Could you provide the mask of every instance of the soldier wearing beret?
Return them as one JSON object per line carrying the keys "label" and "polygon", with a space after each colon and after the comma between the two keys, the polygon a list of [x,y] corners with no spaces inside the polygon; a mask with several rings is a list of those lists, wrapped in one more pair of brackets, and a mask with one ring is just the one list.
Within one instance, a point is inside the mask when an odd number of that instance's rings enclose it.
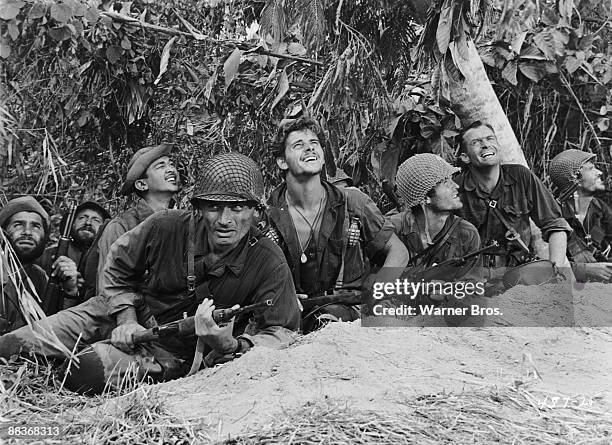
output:
{"label": "soldier wearing beret", "polygon": [[[39,297],[43,297],[48,278],[44,270],[34,263],[43,251],[47,239],[50,220],[48,214],[31,195],[10,200],[0,211],[0,226],[23,267],[24,274],[21,278],[28,284],[26,278],[30,279],[34,286],[34,290]],[[19,304],[19,297],[15,288],[11,285],[9,278],[1,275],[0,280],[3,284],[2,289],[2,298],[0,302],[0,334],[12,331],[22,326],[26,323]],[[76,264],[69,257],[61,256],[53,261],[50,268],[52,275],[59,277],[66,301],[74,300],[77,295],[77,271]],[[7,271],[3,266],[2,271]]]}

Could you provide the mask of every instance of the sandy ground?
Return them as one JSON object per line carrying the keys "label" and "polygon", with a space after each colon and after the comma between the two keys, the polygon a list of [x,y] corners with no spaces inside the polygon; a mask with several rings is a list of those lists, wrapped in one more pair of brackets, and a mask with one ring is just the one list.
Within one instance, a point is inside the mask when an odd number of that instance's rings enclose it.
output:
{"label": "sandy ground", "polygon": [[[355,409],[389,412],[402,410],[401,401],[420,395],[477,390],[497,385],[526,385],[539,402],[549,405],[569,403],[609,412],[612,408],[612,333],[611,327],[429,327],[376,328],[361,327],[359,322],[349,323],[333,323],[322,330],[301,338],[293,345],[283,350],[253,349],[239,360],[199,372],[193,376],[157,386],[172,413],[180,418],[198,419],[204,427],[208,424],[211,437],[226,438],[271,422],[279,415],[306,405],[328,401],[343,402]],[[590,285],[581,292],[574,292],[574,302],[584,307],[574,312],[591,324],[610,322],[612,285]],[[490,302],[516,310],[524,296],[542,302],[557,294],[555,287],[514,288],[503,300]],[[523,315],[540,311],[531,307]]]}

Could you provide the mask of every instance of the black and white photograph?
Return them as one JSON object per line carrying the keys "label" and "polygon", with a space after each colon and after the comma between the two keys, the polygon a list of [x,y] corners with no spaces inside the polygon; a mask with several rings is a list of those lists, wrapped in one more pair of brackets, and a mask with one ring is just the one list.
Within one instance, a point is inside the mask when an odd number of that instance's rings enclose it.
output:
{"label": "black and white photograph", "polygon": [[441,444],[610,444],[612,438],[612,0],[0,0],[0,442],[8,444],[265,444],[328,445]]}

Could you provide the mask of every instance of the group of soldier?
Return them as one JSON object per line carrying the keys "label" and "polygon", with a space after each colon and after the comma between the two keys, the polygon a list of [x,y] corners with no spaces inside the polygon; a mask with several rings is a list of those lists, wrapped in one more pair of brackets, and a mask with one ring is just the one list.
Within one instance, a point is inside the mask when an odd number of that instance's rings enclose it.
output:
{"label": "group of soldier", "polygon": [[[592,153],[568,149],[554,158],[548,168],[558,199],[524,166],[501,163],[501,153],[493,127],[477,120],[460,134],[459,167],[455,167],[435,154],[416,154],[399,166],[395,183],[405,209],[384,217],[372,199],[350,184],[347,177],[324,178],[324,136],[317,122],[307,117],[283,121],[273,145],[276,162],[284,179],[264,204],[264,186],[260,167],[249,157],[233,152],[213,156],[205,162],[191,198],[192,210],[173,210],[173,199],[180,188],[180,179],[171,157],[172,145],[164,144],[139,150],[131,159],[121,193],[137,197],[136,204],[113,220],[101,205],[89,201],[78,206],[72,229],[72,245],[67,256],[53,257],[54,248],[43,252],[51,225],[48,214],[32,196],[13,199],[0,210],[0,224],[38,294],[42,296],[48,276],[59,278],[64,295],[64,309],[44,320],[67,349],[80,349],[79,366],[68,373],[67,386],[80,391],[100,392],[106,387],[116,388],[129,372],[158,382],[183,376],[200,368],[199,352],[206,367],[237,358],[255,346],[280,347],[292,343],[298,334],[313,331],[322,320],[355,320],[360,316],[359,307],[334,300],[308,313],[300,313],[302,301],[342,290],[361,289],[374,280],[392,280],[405,270],[418,267],[426,269],[451,258],[469,258],[437,280],[485,282],[489,296],[503,291],[506,271],[529,265],[534,259],[532,220],[548,243],[548,261],[552,269],[569,259],[577,280],[611,281],[612,267],[609,257],[612,240],[612,209],[594,195],[604,187]],[[4,335],[0,336],[0,357],[28,351],[51,358],[62,358],[62,350],[37,340],[36,325],[26,324],[15,292],[5,285],[1,306]],[[184,338],[166,337],[145,343],[134,342],[135,335],[194,314],[195,336]],[[240,307],[271,301],[220,325],[215,320],[215,309]],[[425,295],[433,304],[445,304],[449,296]],[[491,246],[481,255],[469,256],[484,246]]]}

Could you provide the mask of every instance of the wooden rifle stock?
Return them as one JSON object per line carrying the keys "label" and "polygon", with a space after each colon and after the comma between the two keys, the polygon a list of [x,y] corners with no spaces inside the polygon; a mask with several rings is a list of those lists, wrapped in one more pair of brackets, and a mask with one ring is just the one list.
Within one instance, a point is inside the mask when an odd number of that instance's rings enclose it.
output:
{"label": "wooden rifle stock", "polygon": [[[42,302],[42,308],[47,316],[54,314],[63,309],[64,299],[64,294],[61,286],[59,277],[55,276],[51,277],[52,270],[48,270],[49,277]],[[71,203],[67,211],[67,215],[65,224],[62,230],[61,234],[55,254],[54,261],[61,256],[67,256],[70,243],[70,237],[77,207],[75,203]]]}
{"label": "wooden rifle stock", "polygon": [[304,313],[308,313],[316,308],[331,304],[357,305],[362,304],[362,292],[357,290],[353,291],[338,291],[328,295],[306,298],[300,300]]}
{"label": "wooden rifle stock", "polygon": [[459,267],[469,260],[480,255],[485,252],[494,248],[499,247],[499,243],[496,241],[492,241],[491,244],[475,250],[461,257],[453,258],[443,261],[430,267],[416,267],[411,269],[407,269],[407,274],[403,277],[415,282],[423,280],[428,281],[439,279],[442,280],[446,280],[449,275],[449,268]]}
{"label": "wooden rifle stock", "polygon": [[[170,337],[187,337],[195,335],[195,316],[190,316],[177,321],[172,322],[142,331],[133,333],[132,338],[133,343],[138,344],[157,340],[161,338]],[[224,309],[215,309],[213,312],[213,318],[215,322],[220,323],[228,322],[235,316],[252,311],[258,308],[273,306],[273,301],[269,299],[264,301],[235,309],[230,308]]]}

